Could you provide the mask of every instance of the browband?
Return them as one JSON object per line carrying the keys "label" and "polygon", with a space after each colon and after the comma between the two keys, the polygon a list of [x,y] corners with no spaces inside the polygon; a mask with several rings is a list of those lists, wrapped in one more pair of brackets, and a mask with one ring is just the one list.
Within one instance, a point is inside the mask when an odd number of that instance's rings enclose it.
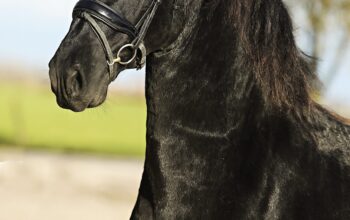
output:
{"label": "browband", "polygon": [[104,23],[112,28],[117,31],[124,33],[133,38],[137,37],[137,30],[132,24],[116,11],[104,3],[97,0],[81,0],[79,1],[78,1],[73,10],[73,17],[77,16],[80,17],[80,14],[85,11],[89,12],[92,16],[104,22]]}

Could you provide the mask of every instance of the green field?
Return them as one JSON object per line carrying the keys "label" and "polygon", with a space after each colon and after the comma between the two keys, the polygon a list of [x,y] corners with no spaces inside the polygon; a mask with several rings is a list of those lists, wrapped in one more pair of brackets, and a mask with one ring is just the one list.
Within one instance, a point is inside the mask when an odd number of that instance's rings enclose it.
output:
{"label": "green field", "polygon": [[128,97],[116,94],[108,98],[107,102],[103,106],[80,113],[74,113],[67,110],[60,109],[56,104],[54,95],[50,91],[49,86],[36,86],[31,84],[17,83],[10,83],[0,83],[0,145],[5,146],[17,146],[23,148],[40,149],[64,152],[89,152],[102,154],[125,155],[143,155],[145,148],[146,109],[143,97]]}

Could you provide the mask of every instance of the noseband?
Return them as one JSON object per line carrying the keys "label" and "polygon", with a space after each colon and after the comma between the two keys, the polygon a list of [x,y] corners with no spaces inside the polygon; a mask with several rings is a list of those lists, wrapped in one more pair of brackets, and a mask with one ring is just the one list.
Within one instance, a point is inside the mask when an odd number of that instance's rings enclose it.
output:
{"label": "noseband", "polygon": [[[107,5],[97,0],[80,0],[75,6],[73,10],[73,17],[78,17],[87,20],[100,41],[106,54],[110,77],[112,77],[114,70],[113,71],[114,64],[118,63],[122,65],[128,65],[136,59],[137,68],[140,69],[145,65],[146,59],[146,50],[143,41],[150,25],[161,1],[162,0],[153,0],[151,4],[145,13],[137,23],[136,25],[133,25],[118,12]],[[96,20],[100,21],[115,31],[121,33],[128,35],[132,39],[130,43],[126,44],[119,49],[117,53],[117,57],[115,59],[113,52],[105,34],[97,23]],[[132,49],[132,57],[128,60],[122,60],[121,56],[122,52],[127,49]]]}

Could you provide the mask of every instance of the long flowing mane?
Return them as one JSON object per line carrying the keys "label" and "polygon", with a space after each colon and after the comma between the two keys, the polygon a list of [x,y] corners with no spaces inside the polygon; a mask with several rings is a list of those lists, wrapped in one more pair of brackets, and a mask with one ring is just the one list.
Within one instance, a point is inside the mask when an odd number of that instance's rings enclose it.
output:
{"label": "long flowing mane", "polygon": [[227,20],[234,23],[240,38],[239,42],[242,49],[242,69],[252,72],[258,84],[265,102],[269,104],[269,107],[274,107],[291,109],[307,107],[311,102],[308,92],[312,89],[315,84],[316,77],[309,67],[308,58],[296,46],[293,34],[293,27],[291,19],[283,3],[279,0],[247,0],[243,1],[237,0],[225,1],[226,6],[229,10]]}

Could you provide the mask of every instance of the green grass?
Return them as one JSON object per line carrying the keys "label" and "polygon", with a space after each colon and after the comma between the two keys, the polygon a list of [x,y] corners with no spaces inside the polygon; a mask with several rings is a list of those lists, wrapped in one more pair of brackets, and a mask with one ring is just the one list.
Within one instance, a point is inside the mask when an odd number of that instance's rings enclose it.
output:
{"label": "green grass", "polygon": [[50,89],[37,86],[11,83],[0,83],[0,144],[5,145],[15,145],[27,148],[36,148],[48,150],[70,152],[91,152],[103,154],[128,155],[143,155],[145,148],[146,109],[144,100],[140,97],[128,97],[117,95],[108,98],[107,102],[101,107],[80,113],[75,113],[61,109],[57,106],[54,95],[50,91]]}

